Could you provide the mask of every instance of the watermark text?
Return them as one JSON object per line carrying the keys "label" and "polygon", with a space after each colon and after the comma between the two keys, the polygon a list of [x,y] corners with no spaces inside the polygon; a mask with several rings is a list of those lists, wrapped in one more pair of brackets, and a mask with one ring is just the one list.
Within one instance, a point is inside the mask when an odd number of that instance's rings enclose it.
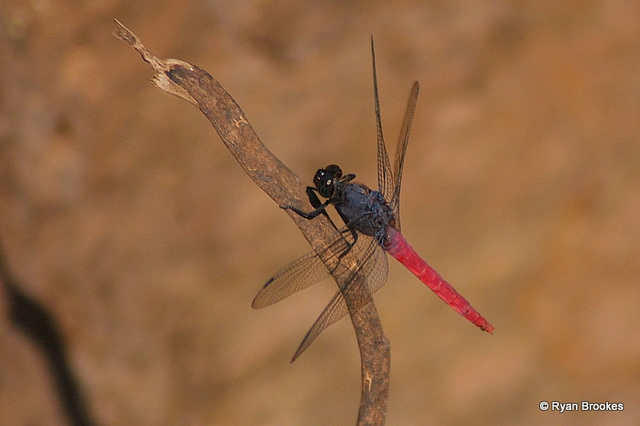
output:
{"label": "watermark text", "polygon": [[539,405],[540,411],[549,411],[547,410],[555,411],[562,413],[574,411],[624,411],[624,404],[620,402],[591,402],[587,401],[575,402],[545,401],[540,401]]}

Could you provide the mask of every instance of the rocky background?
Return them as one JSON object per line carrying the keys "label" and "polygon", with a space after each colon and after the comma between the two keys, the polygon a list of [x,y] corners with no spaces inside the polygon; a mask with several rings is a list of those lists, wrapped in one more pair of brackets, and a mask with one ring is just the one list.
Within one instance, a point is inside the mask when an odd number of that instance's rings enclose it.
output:
{"label": "rocky background", "polygon": [[[479,331],[448,308],[408,272],[392,260],[388,283],[375,298],[392,350],[392,378],[387,424],[635,424],[640,415],[640,103],[640,6],[636,1],[525,2],[377,2],[211,1],[163,2],[6,1],[0,2],[0,244],[21,291],[48,310],[59,329],[88,414],[96,424],[300,425],[355,424],[359,400],[359,357],[350,321],[344,320],[327,330],[293,366],[287,362],[336,287],[330,280],[261,312],[250,309],[251,298],[272,274],[309,249],[291,220],[245,176],[198,109],[151,86],[151,70],[129,46],[111,36],[115,17],[133,30],[158,57],[175,57],[205,67],[233,95],[266,145],[309,183],[317,168],[333,162],[375,187],[375,130],[369,37],[375,36],[384,129],[392,151],[412,82],[419,79],[421,91],[405,169],[402,202],[402,231],[415,248],[496,326],[494,337]],[[0,291],[0,411],[3,424],[65,424],[58,387],[38,345],[11,322],[9,290]],[[623,412],[541,412],[542,401],[624,403]]]}

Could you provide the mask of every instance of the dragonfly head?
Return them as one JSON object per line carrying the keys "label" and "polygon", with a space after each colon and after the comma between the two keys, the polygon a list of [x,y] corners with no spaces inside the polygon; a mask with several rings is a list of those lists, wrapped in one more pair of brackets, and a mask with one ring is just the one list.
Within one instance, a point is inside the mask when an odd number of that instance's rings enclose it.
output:
{"label": "dragonfly head", "polygon": [[325,198],[330,198],[334,194],[337,184],[339,183],[342,176],[342,171],[338,165],[330,165],[323,169],[319,169],[314,176],[314,184],[319,194]]}

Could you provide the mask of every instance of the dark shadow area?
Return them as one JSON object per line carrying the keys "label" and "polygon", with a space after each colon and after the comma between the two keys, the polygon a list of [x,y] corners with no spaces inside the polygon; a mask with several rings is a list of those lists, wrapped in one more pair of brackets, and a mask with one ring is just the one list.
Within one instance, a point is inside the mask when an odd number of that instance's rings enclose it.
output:
{"label": "dark shadow area", "polygon": [[45,358],[54,380],[55,390],[59,397],[65,415],[71,425],[91,425],[95,424],[91,417],[77,379],[68,361],[68,355],[63,339],[53,316],[38,302],[21,291],[20,287],[10,273],[3,250],[0,246],[0,280],[6,290],[9,316],[12,324],[26,335],[42,353]]}

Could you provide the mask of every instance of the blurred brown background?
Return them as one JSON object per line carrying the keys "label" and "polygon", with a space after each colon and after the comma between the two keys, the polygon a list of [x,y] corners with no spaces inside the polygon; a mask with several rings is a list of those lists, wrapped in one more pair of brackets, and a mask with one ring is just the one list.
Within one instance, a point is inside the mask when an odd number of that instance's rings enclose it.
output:
{"label": "blurred brown background", "polygon": [[[236,98],[265,144],[309,183],[316,168],[334,162],[375,186],[375,132],[369,37],[375,35],[384,129],[393,151],[411,82],[420,80],[421,92],[405,170],[402,207],[403,232],[414,247],[497,327],[494,337],[476,330],[392,260],[388,283],[375,298],[392,350],[392,379],[387,424],[634,424],[640,416],[640,22],[640,3],[633,1],[545,2],[326,2],[203,1],[130,3],[122,1],[45,1],[0,2],[0,243],[23,290],[49,309],[58,321],[92,416],[99,424],[354,425],[359,401],[359,357],[350,321],[344,320],[327,330],[293,366],[287,363],[307,330],[336,288],[331,280],[270,308],[253,312],[249,302],[268,277],[309,249],[296,227],[242,172],[198,109],[151,86],[151,70],[132,49],[111,35],[114,17],[132,29],[155,55],[186,60],[207,69]],[[65,422],[47,367],[35,345],[8,322],[6,299],[0,292],[0,412],[5,424],[60,424]],[[569,402],[622,402],[624,412],[596,413],[540,412],[541,400]]]}

